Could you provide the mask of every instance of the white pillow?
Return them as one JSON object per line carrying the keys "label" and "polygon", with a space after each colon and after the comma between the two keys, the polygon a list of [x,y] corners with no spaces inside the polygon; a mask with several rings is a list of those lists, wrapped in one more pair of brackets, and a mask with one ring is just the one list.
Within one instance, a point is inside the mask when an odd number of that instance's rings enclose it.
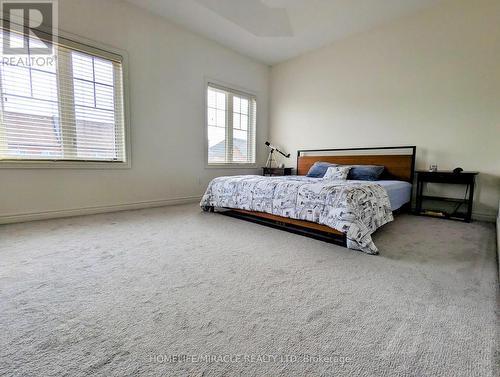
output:
{"label": "white pillow", "polygon": [[330,166],[332,167],[328,167],[327,171],[323,177],[323,179],[332,180],[346,180],[349,172],[351,168],[350,166]]}

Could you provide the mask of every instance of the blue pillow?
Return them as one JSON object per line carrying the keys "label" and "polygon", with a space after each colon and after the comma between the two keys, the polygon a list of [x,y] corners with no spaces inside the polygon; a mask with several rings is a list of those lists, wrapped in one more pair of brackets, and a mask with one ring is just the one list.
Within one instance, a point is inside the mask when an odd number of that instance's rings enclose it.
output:
{"label": "blue pillow", "polygon": [[382,174],[384,170],[384,166],[364,165],[353,165],[350,170],[348,176],[347,180],[349,180],[377,181]]}
{"label": "blue pillow", "polygon": [[306,176],[308,177],[317,178],[322,178],[325,174],[329,167],[333,166],[337,166],[339,164],[335,164],[326,162],[315,162],[311,167],[308,172]]}

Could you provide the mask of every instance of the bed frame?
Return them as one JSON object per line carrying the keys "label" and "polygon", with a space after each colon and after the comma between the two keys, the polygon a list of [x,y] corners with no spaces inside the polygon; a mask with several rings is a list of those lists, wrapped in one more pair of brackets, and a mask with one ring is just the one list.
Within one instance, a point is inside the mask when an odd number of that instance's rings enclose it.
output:
{"label": "bed frame", "polygon": [[[297,155],[297,164],[296,171],[297,175],[306,175],[312,165],[318,161],[349,165],[383,165],[385,169],[381,179],[390,179],[406,181],[413,185],[415,165],[416,151],[416,146],[402,146],[400,147],[354,148],[307,150],[298,150]],[[298,220],[265,213],[236,209],[228,209],[219,213],[232,217],[241,219],[325,241],[346,246],[346,235],[341,232],[327,226],[304,220]],[[404,212],[410,210],[411,205],[411,201],[397,212]],[[208,209],[213,212],[213,208]]]}

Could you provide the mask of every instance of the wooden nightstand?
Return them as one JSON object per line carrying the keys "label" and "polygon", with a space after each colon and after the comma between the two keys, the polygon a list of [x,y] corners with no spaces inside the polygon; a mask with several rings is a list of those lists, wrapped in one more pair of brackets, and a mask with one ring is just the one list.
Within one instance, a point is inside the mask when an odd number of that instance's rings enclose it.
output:
{"label": "wooden nightstand", "polygon": [[287,176],[292,175],[292,168],[273,168],[263,167],[263,176]]}
{"label": "wooden nightstand", "polygon": [[[417,186],[416,209],[416,214],[437,217],[460,220],[470,222],[472,217],[473,198],[474,194],[475,178],[478,172],[468,172],[454,173],[451,171],[439,171],[435,172],[423,171],[417,171]],[[423,191],[426,183],[456,184],[465,185],[467,196],[462,199],[424,195]],[[422,209],[424,199],[435,201],[439,201],[453,203],[455,208],[450,211],[438,209]],[[462,205],[466,205],[466,212],[458,211]]]}

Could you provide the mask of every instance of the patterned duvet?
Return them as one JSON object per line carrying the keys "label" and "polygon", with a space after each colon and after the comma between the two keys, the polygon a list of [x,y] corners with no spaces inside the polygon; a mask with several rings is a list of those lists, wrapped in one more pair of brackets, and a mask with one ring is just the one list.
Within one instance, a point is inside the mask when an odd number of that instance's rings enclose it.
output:
{"label": "patterned duvet", "polygon": [[269,177],[247,175],[243,176],[219,177],[211,181],[200,203],[201,207],[218,207],[242,209],[267,213],[302,220],[306,220],[328,226],[346,234],[347,246],[352,249],[360,250],[369,254],[378,254],[378,250],[371,238],[371,234],[378,228],[393,220],[390,202],[386,189],[373,182],[367,182],[339,180],[325,180],[301,176]]}

